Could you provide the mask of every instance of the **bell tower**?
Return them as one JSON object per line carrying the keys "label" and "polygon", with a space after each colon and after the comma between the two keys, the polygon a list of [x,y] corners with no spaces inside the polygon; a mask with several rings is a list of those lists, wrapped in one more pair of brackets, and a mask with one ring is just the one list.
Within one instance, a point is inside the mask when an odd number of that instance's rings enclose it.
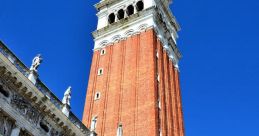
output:
{"label": "bell tower", "polygon": [[173,0],[102,0],[94,6],[98,11],[98,21],[97,30],[93,32],[94,42],[94,49],[85,105],[83,117],[83,123],[92,130],[93,130],[100,136],[184,136],[184,131],[182,107],[181,96],[179,81],[179,70],[178,63],[181,55],[177,47],[177,33],[180,28],[169,7]]}

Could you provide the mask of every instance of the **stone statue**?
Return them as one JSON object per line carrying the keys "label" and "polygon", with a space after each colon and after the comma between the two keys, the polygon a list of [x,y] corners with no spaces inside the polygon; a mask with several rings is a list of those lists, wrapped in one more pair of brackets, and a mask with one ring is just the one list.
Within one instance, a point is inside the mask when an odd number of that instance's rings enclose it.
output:
{"label": "stone statue", "polygon": [[72,89],[70,85],[66,91],[65,90],[64,96],[62,100],[62,102],[65,106],[66,105],[70,106],[71,95],[71,91]]}
{"label": "stone statue", "polygon": [[41,54],[39,54],[33,59],[32,64],[30,68],[31,71],[33,71],[37,72],[37,70],[39,66],[42,62],[43,60],[41,56]]}

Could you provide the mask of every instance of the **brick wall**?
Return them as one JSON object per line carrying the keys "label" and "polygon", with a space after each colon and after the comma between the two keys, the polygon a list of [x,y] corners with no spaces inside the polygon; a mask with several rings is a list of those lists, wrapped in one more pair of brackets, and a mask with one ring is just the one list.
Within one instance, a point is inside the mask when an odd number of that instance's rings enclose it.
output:
{"label": "brick wall", "polygon": [[[121,122],[123,126],[123,136],[159,136],[159,129],[161,129],[164,136],[183,136],[183,127],[181,103],[178,75],[178,71],[173,66],[166,53],[163,49],[161,44],[152,28],[145,32],[135,35],[106,47],[105,46],[106,53],[103,55],[100,54],[100,50],[94,52],[87,92],[86,102],[83,117],[83,123],[90,128],[91,120],[94,116],[97,116],[97,120],[96,131],[99,136],[115,136],[119,122]],[[96,92],[100,92],[101,96],[99,100],[94,100],[94,96]],[[104,72],[103,75],[98,76],[97,72],[99,68],[103,68]],[[161,100],[161,109],[158,108],[158,100]],[[159,75],[159,81],[158,83],[157,76]]]}

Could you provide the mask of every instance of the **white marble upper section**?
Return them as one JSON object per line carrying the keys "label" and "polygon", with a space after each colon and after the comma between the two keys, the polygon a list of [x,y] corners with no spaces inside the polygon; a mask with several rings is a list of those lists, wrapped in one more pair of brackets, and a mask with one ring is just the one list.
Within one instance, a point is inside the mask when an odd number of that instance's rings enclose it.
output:
{"label": "white marble upper section", "polygon": [[[98,21],[97,30],[93,34],[95,43],[94,50],[98,50],[106,46],[131,36],[132,35],[140,33],[152,27],[156,32],[157,36],[163,44],[164,49],[166,49],[171,60],[178,66],[178,61],[181,55],[176,46],[176,42],[178,37],[177,32],[179,30],[179,26],[170,10],[169,5],[171,2],[171,0],[109,0],[104,0],[97,4],[96,7],[99,12],[97,13]],[[133,13],[129,14],[129,8],[131,5],[131,12],[133,8]]]}
{"label": "white marble upper section", "polygon": [[[120,2],[110,5],[106,6],[106,7],[101,9],[97,14],[98,20],[97,30],[98,30],[108,25],[109,24],[108,22],[108,18],[109,14],[113,13],[117,13],[118,11],[118,10],[122,9],[126,10],[126,9],[129,5],[133,5],[135,8],[136,3],[141,0],[121,0]],[[144,6],[144,10],[151,7],[155,5],[155,4],[154,0],[143,0]]]}

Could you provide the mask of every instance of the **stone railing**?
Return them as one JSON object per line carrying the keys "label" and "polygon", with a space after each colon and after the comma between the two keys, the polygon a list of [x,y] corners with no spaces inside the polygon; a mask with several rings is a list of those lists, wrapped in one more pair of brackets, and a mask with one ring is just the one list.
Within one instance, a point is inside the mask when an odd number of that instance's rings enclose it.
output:
{"label": "stone railing", "polygon": [[[30,72],[29,68],[28,68],[10,51],[0,40],[0,53],[4,55],[25,77],[29,77],[28,76]],[[56,107],[58,109],[61,111],[63,106],[62,102],[44,85],[46,84],[44,84],[38,79],[36,84],[35,85],[37,89],[50,99],[50,100]],[[87,132],[88,129],[85,126],[71,111],[70,114],[68,118],[73,124],[83,131]]]}

